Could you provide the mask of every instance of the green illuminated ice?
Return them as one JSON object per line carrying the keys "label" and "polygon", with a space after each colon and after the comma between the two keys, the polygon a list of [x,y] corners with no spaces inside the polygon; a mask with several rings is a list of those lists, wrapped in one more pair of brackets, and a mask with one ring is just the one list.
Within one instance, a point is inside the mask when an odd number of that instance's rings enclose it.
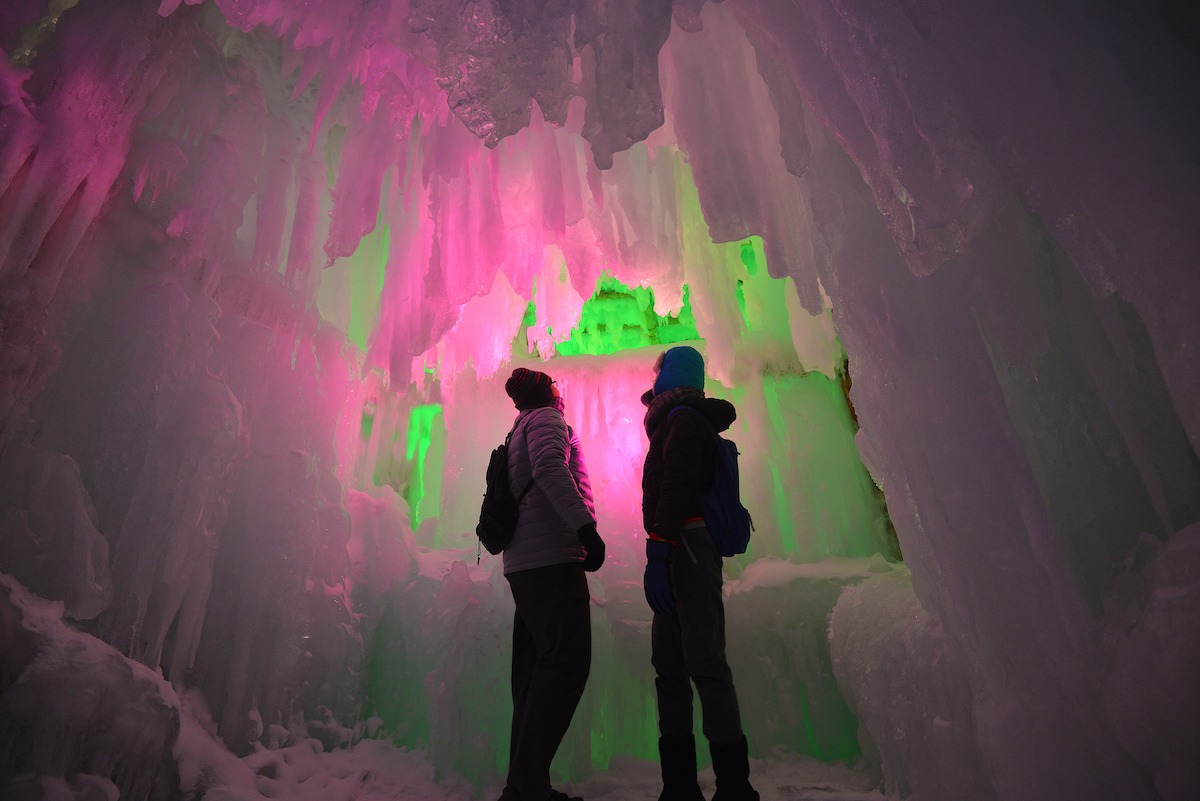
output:
{"label": "green illuminated ice", "polygon": [[[748,554],[724,562],[731,585],[727,605],[729,653],[755,757],[780,749],[829,762],[853,762],[861,757],[857,722],[835,683],[826,633],[827,617],[844,586],[860,579],[806,568],[826,560],[900,558],[883,499],[854,444],[857,423],[850,408],[845,354],[833,330],[830,312],[815,317],[800,307],[791,280],[771,277],[760,237],[713,244],[685,161],[676,160],[675,210],[683,265],[677,287],[625,284],[618,270],[601,275],[574,328],[541,369],[568,381],[574,424],[584,445],[601,509],[601,530],[611,536],[610,562],[593,579],[593,667],[587,690],[554,766],[555,781],[578,781],[621,755],[657,760],[657,720],[648,636],[649,614],[641,601],[638,504],[642,409],[637,399],[648,385],[657,350],[686,341],[702,349],[711,368],[705,391],[737,405],[739,418],[727,435],[741,449],[742,495],[757,524]],[[362,418],[362,438],[377,443],[395,436],[396,449],[380,447],[376,473],[406,498],[417,544],[438,558],[409,583],[392,591],[373,637],[366,703],[384,733],[405,747],[428,750],[436,766],[482,785],[507,768],[510,705],[508,684],[511,601],[496,562],[475,565],[473,529],[486,453],[499,441],[472,432],[502,435],[513,410],[503,391],[504,368],[491,383],[454,388],[455,403],[431,404],[442,378],[436,368],[402,412]],[[519,348],[527,329],[554,315],[528,301],[511,307],[522,319],[496,329],[516,332]],[[700,766],[708,763],[696,711]]]}
{"label": "green illuminated ice", "polygon": [[410,465],[409,480],[404,495],[409,504],[412,524],[415,530],[424,517],[437,517],[440,505],[440,493],[441,463],[439,449],[434,450],[435,457],[431,459],[431,447],[436,439],[440,439],[444,429],[442,407],[436,404],[415,406],[410,413],[407,441],[406,458]]}
{"label": "green illuminated ice", "polygon": [[683,287],[684,304],[677,316],[660,316],[654,313],[654,289],[647,287],[629,287],[617,279],[606,274],[599,279],[595,293],[583,306],[579,323],[572,331],[569,339],[557,345],[556,352],[558,356],[595,355],[606,355],[650,345],[663,345],[699,339],[690,303],[688,286]]}

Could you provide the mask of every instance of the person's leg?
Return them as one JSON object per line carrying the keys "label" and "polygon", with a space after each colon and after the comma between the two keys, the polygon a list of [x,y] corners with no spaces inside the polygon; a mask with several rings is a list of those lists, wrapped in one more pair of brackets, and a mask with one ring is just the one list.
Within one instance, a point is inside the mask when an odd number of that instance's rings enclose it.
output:
{"label": "person's leg", "polygon": [[529,685],[536,659],[536,645],[518,607],[514,614],[512,649],[511,687],[513,706],[510,741],[510,778],[513,759],[523,728]]}
{"label": "person's leg", "polygon": [[725,624],[722,588],[721,558],[706,528],[685,529],[670,565],[684,663],[700,697],[702,712],[702,728],[709,742],[734,742],[742,737],[740,713],[731,671],[725,654]]}
{"label": "person's leg", "polygon": [[536,655],[526,693],[521,733],[510,764],[509,783],[522,801],[546,801],[550,794],[549,767],[568,728],[587,681],[591,656],[590,597],[584,573],[580,564],[552,566],[511,574],[509,578],[517,608],[535,644]]}
{"label": "person's leg", "polygon": [[705,801],[697,780],[697,765],[696,746],[694,735],[684,735],[663,736],[659,738],[660,769],[663,782],[663,788],[658,801]]}
{"label": "person's leg", "polygon": [[725,626],[722,587],[721,558],[706,528],[684,530],[680,548],[684,559],[672,559],[672,570],[685,664],[696,685],[702,708],[702,727],[712,755],[717,788],[713,801],[758,801],[759,795],[750,784],[746,740],[742,729],[736,692],[725,652]]}
{"label": "person's leg", "polygon": [[749,781],[748,745],[745,737],[731,743],[709,742],[710,750],[716,782],[716,790],[712,801],[759,801],[760,797]]}
{"label": "person's leg", "polygon": [[658,801],[704,801],[698,785],[695,746],[693,731],[693,697],[690,678],[686,668],[678,620],[674,614],[654,614],[652,626],[652,663],[656,673],[655,681],[660,733],[659,744],[660,765],[664,785]]}
{"label": "person's leg", "polygon": [[690,677],[686,668],[679,624],[676,614],[654,614],[651,634],[652,662],[656,675],[655,682],[660,734],[665,737],[690,737],[693,733],[693,696]]}

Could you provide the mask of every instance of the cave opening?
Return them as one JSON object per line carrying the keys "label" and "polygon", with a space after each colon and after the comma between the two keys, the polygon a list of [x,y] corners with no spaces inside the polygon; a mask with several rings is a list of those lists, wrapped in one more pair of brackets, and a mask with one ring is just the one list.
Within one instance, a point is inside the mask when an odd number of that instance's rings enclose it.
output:
{"label": "cave opening", "polygon": [[780,0],[536,3],[351,2],[11,0],[0,20],[0,422],[0,626],[0,793],[60,787],[132,798],[305,795],[303,777],[363,778],[344,798],[404,792],[430,798],[476,798],[498,788],[507,755],[508,632],[513,608],[495,558],[478,560],[473,532],[488,454],[514,418],[503,380],[518,365],[552,373],[587,455],[611,560],[590,583],[595,647],[590,687],[556,763],[555,778],[617,801],[653,786],[657,733],[640,569],[641,394],[664,347],[691,343],[705,354],[708,393],[735,403],[744,497],[757,525],[749,552],[724,562],[731,657],[764,799],[793,798],[796,786],[833,788],[816,797],[956,799],[1188,799],[1198,781],[1195,620],[1200,620],[1200,406],[1195,157],[1197,64],[1171,26],[1171,4],[965,6],[945,0],[853,4]]}

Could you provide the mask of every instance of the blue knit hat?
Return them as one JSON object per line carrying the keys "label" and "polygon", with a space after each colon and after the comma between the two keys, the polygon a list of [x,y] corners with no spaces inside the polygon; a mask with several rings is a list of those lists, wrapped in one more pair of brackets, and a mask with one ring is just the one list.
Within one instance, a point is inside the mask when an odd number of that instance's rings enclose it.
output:
{"label": "blue knit hat", "polygon": [[696,350],[688,346],[679,346],[670,349],[663,353],[657,364],[658,373],[653,386],[653,394],[657,395],[678,387],[691,387],[703,390],[705,377],[703,356]]}

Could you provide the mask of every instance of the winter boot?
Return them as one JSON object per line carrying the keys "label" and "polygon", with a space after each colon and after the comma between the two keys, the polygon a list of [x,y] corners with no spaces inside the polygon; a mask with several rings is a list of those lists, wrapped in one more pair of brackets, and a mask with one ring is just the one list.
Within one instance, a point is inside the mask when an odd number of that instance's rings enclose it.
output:
{"label": "winter boot", "polygon": [[696,743],[693,735],[685,736],[665,736],[659,738],[659,747],[663,789],[658,801],[705,801],[697,781]]}
{"label": "winter boot", "polygon": [[760,795],[749,783],[748,747],[746,738],[742,736],[737,742],[726,744],[710,743],[710,749],[716,781],[716,792],[711,801],[759,801]]}

